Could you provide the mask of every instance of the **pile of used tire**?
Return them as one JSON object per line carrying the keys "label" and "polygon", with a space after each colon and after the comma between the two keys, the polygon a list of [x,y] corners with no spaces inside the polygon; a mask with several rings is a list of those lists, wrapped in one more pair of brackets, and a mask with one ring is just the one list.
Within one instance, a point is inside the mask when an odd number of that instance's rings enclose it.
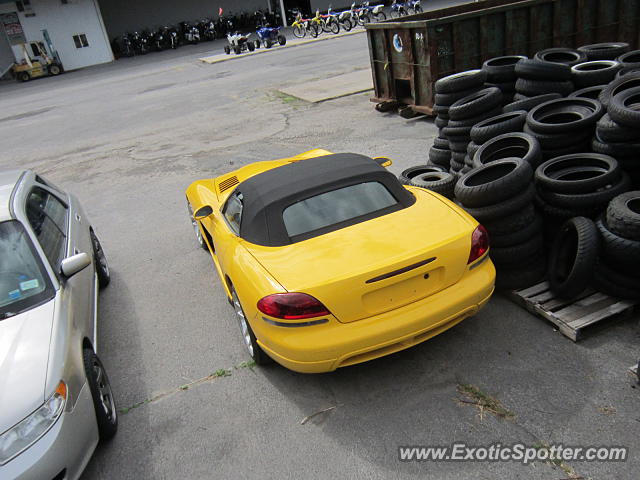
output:
{"label": "pile of used tire", "polygon": [[[572,49],[564,48],[542,50],[532,58],[513,56],[488,59],[480,69],[445,77],[436,83],[436,108],[439,134],[430,152],[430,163],[437,163],[459,177],[454,189],[455,200],[486,227],[491,239],[491,256],[498,272],[497,285],[504,288],[519,288],[530,285],[546,273],[545,252],[551,252],[549,264],[552,288],[561,296],[572,296],[595,281],[601,290],[615,295],[612,284],[636,292],[638,275],[619,252],[636,252],[639,240],[610,226],[610,205],[634,188],[640,188],[640,51],[630,51],[627,43],[602,43]],[[577,259],[577,250],[590,260]],[[630,254],[638,266],[640,259]],[[634,199],[631,210],[638,208]]]}
{"label": "pile of used tire", "polygon": [[429,152],[429,163],[442,166],[451,169],[451,161],[454,160],[454,166],[458,166],[464,159],[464,154],[461,159],[459,154],[453,155],[448,137],[444,129],[448,127],[450,119],[449,109],[457,101],[482,89],[486,80],[486,73],[481,70],[470,70],[445,77],[435,82],[435,104],[433,110],[436,115],[435,123],[439,130],[439,134]]}
{"label": "pile of used tire", "polygon": [[604,215],[596,221],[596,226],[601,238],[602,247],[600,260],[597,265],[594,277],[594,286],[599,290],[613,296],[634,299],[640,299],[640,191],[631,191],[620,195],[611,200]]}
{"label": "pile of used tire", "polygon": [[496,284],[497,288],[522,288],[539,280],[546,274],[546,262],[542,232],[542,219],[535,209],[533,201],[535,190],[532,182],[533,176],[533,168],[529,162],[520,158],[505,158],[482,165],[461,176],[455,187],[455,195],[458,202],[485,227],[489,235],[491,246],[489,254],[496,267],[497,273]]}
{"label": "pile of used tire", "polygon": [[637,107],[640,103],[640,71],[632,71],[618,77],[606,86],[601,93],[599,98],[607,113],[599,120],[591,146],[593,151],[613,156],[620,162],[622,167],[630,176],[635,187],[640,187],[640,112]]}
{"label": "pile of used tire", "polygon": [[447,198],[452,199],[454,194],[454,188],[458,178],[448,172],[447,168],[436,165],[420,165],[414,166],[404,170],[398,177],[399,181],[403,184],[424,188],[435,192]]}

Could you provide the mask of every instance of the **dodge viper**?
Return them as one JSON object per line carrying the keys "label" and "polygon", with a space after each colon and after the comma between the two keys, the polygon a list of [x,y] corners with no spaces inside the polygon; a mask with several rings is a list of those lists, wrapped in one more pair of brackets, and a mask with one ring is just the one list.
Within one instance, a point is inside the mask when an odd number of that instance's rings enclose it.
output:
{"label": "dodge viper", "polygon": [[186,191],[188,207],[199,245],[210,252],[229,302],[233,306],[247,351],[258,365],[274,360],[291,370],[310,373],[325,372],[377,358],[413,346],[439,334],[479,311],[488,301],[494,291],[495,269],[488,256],[489,240],[485,229],[457,205],[434,192],[401,184],[385,166],[391,162],[350,153],[335,154],[318,148],[291,158],[253,163],[216,178],[194,181]]}

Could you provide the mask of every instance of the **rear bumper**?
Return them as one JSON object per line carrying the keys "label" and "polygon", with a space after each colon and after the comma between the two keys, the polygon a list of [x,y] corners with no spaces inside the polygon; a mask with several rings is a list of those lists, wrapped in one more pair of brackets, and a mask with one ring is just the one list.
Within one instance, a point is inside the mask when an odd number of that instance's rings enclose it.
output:
{"label": "rear bumper", "polygon": [[460,281],[448,288],[422,300],[383,314],[346,324],[336,322],[315,326],[287,329],[287,334],[269,335],[271,328],[277,328],[281,334],[284,327],[263,328],[263,321],[259,316],[253,321],[261,326],[254,328],[258,336],[258,342],[265,352],[280,364],[292,370],[305,373],[316,373],[332,371],[340,367],[356,364],[406,349],[444,332],[466,318],[475,314],[488,302],[494,290],[495,269],[490,259],[486,258],[472,270],[467,271]]}

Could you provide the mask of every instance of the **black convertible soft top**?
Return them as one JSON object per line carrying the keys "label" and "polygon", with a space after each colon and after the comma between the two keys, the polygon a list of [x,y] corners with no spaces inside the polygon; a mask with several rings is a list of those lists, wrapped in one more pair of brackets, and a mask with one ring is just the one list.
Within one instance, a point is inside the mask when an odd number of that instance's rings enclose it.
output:
{"label": "black convertible soft top", "polygon": [[239,184],[234,194],[241,193],[243,205],[240,232],[240,237],[254,244],[269,246],[281,246],[293,243],[286,230],[283,220],[283,210],[295,203],[320,194],[341,188],[366,182],[378,182],[384,185],[398,203],[391,207],[313,232],[309,237],[325,233],[405,208],[415,203],[415,197],[403,187],[392,173],[367,156],[350,153],[342,153],[323,156],[287,164],[256,175]]}

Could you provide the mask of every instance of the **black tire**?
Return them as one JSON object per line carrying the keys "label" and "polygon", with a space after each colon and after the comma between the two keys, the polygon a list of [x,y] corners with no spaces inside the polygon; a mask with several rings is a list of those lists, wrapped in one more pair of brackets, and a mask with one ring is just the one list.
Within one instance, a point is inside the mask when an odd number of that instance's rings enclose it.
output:
{"label": "black tire", "polygon": [[597,101],[585,98],[572,98],[570,99],[559,99],[550,101],[539,105],[535,107],[528,113],[527,120],[527,125],[533,130],[540,133],[549,133],[554,134],[566,132],[583,132],[587,129],[594,127],[597,122],[604,113],[604,107]]}
{"label": "black tire", "polygon": [[587,98],[595,100],[598,100],[599,96],[607,85],[595,85],[588,87],[584,88],[575,91],[568,96],[568,98]]}
{"label": "black tire", "polygon": [[597,137],[603,141],[603,143],[612,142],[627,142],[640,141],[640,128],[632,128],[621,125],[613,121],[609,115],[605,114],[598,122],[596,128]]}
{"label": "black tire", "polygon": [[474,166],[478,167],[500,159],[516,157],[528,162],[534,170],[542,162],[542,151],[538,141],[533,137],[525,133],[514,132],[498,136],[484,143],[476,152],[473,159]]}
{"label": "black tire", "polygon": [[470,133],[472,126],[457,126],[459,127],[450,126],[451,120],[448,125],[442,129],[442,133],[448,138],[450,142],[458,143],[462,142],[466,140],[466,144],[470,139]]}
{"label": "black tire", "polygon": [[515,66],[520,60],[528,58],[524,56],[510,55],[491,58],[483,63],[482,70],[486,72],[487,76],[487,81],[492,83],[515,82],[517,76],[515,72]]}
{"label": "black tire", "polygon": [[224,49],[225,54],[229,55],[231,51],[231,50],[229,46],[230,45],[226,45],[225,44]]}
{"label": "black tire", "polygon": [[623,54],[616,58],[617,61],[623,64],[623,68],[626,67],[640,67],[640,50],[635,50]]}
{"label": "black tire", "polygon": [[[486,88],[490,87],[494,87],[500,89],[503,94],[503,98],[505,95],[509,95],[513,96],[516,92],[515,88],[516,78],[512,81],[508,82],[486,82],[485,85]],[[505,103],[510,103],[509,101]]]}
{"label": "black tire", "polygon": [[345,30],[347,32],[351,31],[352,29],[353,28],[349,19],[347,19],[340,23],[341,28]]}
{"label": "black tire", "polygon": [[469,165],[473,167],[473,157],[477,151],[480,147],[481,146],[477,144],[473,141],[472,141],[468,144],[467,149],[467,154],[469,158]]}
{"label": "black tire", "polygon": [[450,170],[448,171],[457,173],[461,171],[465,166],[464,162],[459,162],[452,159],[450,163]]}
{"label": "black tire", "polygon": [[[450,140],[450,148],[453,153],[458,153],[459,155],[458,157],[461,162],[464,160],[464,155],[466,155],[467,150],[470,139],[467,137],[459,137],[460,141],[456,141]],[[457,139],[458,137],[451,137]]]}
{"label": "black tire", "polygon": [[623,67],[619,62],[610,60],[597,60],[595,61],[589,61],[575,65],[571,69],[573,77],[573,82],[576,88],[580,89],[587,87],[607,84],[613,80],[617,72]]}
{"label": "black tire", "polygon": [[92,245],[93,255],[95,266],[96,276],[97,274],[99,288],[102,289],[109,285],[110,281],[110,272],[106,256],[102,248],[100,241],[92,230],[90,230],[90,237]]}
{"label": "black tire", "polygon": [[279,44],[279,45],[283,46],[286,45],[286,37],[283,35],[278,35],[277,39]]}
{"label": "black tire", "polygon": [[617,196],[611,200],[607,208],[606,215],[606,225],[611,232],[621,237],[636,241],[640,241],[640,191],[627,192]]}
{"label": "black tire", "polygon": [[330,32],[334,34],[338,34],[340,30],[340,26],[338,22],[336,21],[331,21],[328,27]]}
{"label": "black tire", "polygon": [[546,271],[547,261],[543,254],[541,253],[524,259],[518,264],[508,268],[501,267],[497,269],[496,282],[496,289],[501,290],[509,290],[526,288],[535,284],[544,278]]}
{"label": "black tire", "polygon": [[527,225],[523,228],[504,234],[497,234],[489,232],[490,234],[490,242],[492,247],[507,247],[523,243],[528,239],[542,232],[543,222],[541,215],[535,215],[534,219]]}
{"label": "black tire", "polygon": [[544,62],[549,62],[562,64],[570,66],[570,67],[587,61],[587,55],[583,52],[574,49],[566,48],[550,48],[538,52],[534,55],[534,59]]}
{"label": "black tire", "polygon": [[586,289],[591,282],[593,273],[599,253],[599,238],[597,230],[592,220],[582,217],[576,217],[570,219],[563,224],[555,238],[549,257],[548,276],[551,291],[562,298],[574,298]]}
{"label": "black tire", "polygon": [[505,113],[522,110],[527,111],[527,112],[539,105],[546,102],[557,99],[562,98],[562,96],[558,93],[548,93],[550,94],[540,95],[533,97],[515,101],[504,106],[502,111]]}
{"label": "black tire", "polygon": [[564,220],[575,217],[580,216],[591,218],[595,218],[602,212],[602,208],[560,208],[546,203],[539,195],[535,195],[535,201],[536,205],[545,217],[545,224],[560,219]]}
{"label": "black tire", "polygon": [[385,21],[387,18],[386,14],[382,11],[381,11],[373,15],[376,20],[376,22],[378,22]]}
{"label": "black tire", "polygon": [[534,185],[529,185],[523,192],[511,198],[500,203],[483,207],[479,207],[475,208],[465,207],[465,210],[473,217],[480,222],[492,221],[509,216],[526,208],[533,200],[535,196],[535,189]]}
{"label": "black tire", "polygon": [[635,87],[623,91],[614,95],[608,107],[608,113],[611,119],[617,123],[630,128],[640,128],[640,87]]}
{"label": "black tire", "polygon": [[480,85],[475,87],[450,93],[436,93],[434,97],[434,101],[435,105],[434,109],[434,113],[448,113],[448,108],[457,101],[463,98],[473,94],[477,92],[482,89],[484,85]]}
{"label": "black tire", "polygon": [[501,266],[509,266],[520,263],[523,258],[530,257],[542,251],[544,245],[542,233],[539,233],[531,237],[522,243],[505,247],[490,247],[489,255],[499,270]]}
{"label": "black tire", "polygon": [[617,78],[610,82],[600,95],[598,100],[602,103],[605,108],[608,108],[613,96],[617,95],[619,93],[631,88],[640,87],[640,72],[634,72]]}
{"label": "black tire", "polygon": [[587,57],[589,61],[594,60],[614,60],[621,55],[625,53],[629,50],[629,44],[620,42],[613,42],[609,43],[603,43],[580,46],[577,50],[584,53]]}
{"label": "black tire", "polygon": [[19,81],[24,83],[25,82],[29,81],[31,78],[30,74],[27,72],[20,72],[19,74],[18,72],[17,78]]}
{"label": "black tire", "polygon": [[599,262],[596,268],[593,280],[593,286],[601,292],[617,298],[636,300],[640,297],[640,281],[632,277],[625,275],[610,268],[603,262]]}
{"label": "black tire", "polygon": [[552,81],[532,80],[524,78],[519,78],[514,85],[517,93],[530,97],[538,96],[549,93],[558,93],[563,96],[567,96],[574,91],[574,84],[570,81]]}
{"label": "black tire", "polygon": [[545,62],[534,59],[523,59],[518,62],[515,67],[515,71],[518,77],[534,80],[553,81],[565,81],[571,79],[571,70],[569,65],[551,62]]}
{"label": "black tire", "polygon": [[624,67],[619,70],[616,74],[616,78],[618,78],[625,75],[633,73],[640,73],[640,66],[636,66],[638,67]]}
{"label": "black tire", "polygon": [[490,87],[479,91],[461,99],[452,104],[449,109],[449,115],[451,120],[461,120],[475,117],[495,108],[501,107],[502,99],[502,93],[498,88]]}
{"label": "black tire", "polygon": [[429,151],[429,162],[438,165],[446,166],[448,169],[452,154],[451,150],[438,148],[436,147],[432,147]]}
{"label": "black tire", "polygon": [[600,141],[596,138],[591,143],[591,148],[594,152],[612,156],[620,160],[620,157],[636,157],[640,152],[640,143],[618,142],[609,142],[605,143]]}
{"label": "black tire", "polygon": [[527,113],[526,111],[517,111],[500,114],[489,118],[475,124],[471,130],[470,135],[473,141],[480,145],[497,136],[507,133],[516,132],[520,132],[525,124]]}
{"label": "black tire", "polygon": [[536,213],[533,203],[530,203],[523,208],[509,215],[500,218],[483,220],[483,224],[490,235],[491,240],[494,235],[505,235],[524,229],[536,220]]}
{"label": "black tire", "polygon": [[439,115],[435,118],[434,122],[435,126],[440,129],[442,129],[448,125],[448,119],[443,118],[443,117]]}
{"label": "black tire", "polygon": [[587,130],[579,132],[547,133],[541,133],[534,131],[526,124],[523,128],[523,132],[533,136],[539,143],[543,151],[557,150],[569,147],[574,145],[577,143],[589,143],[589,141],[593,135],[593,131]]}
{"label": "black tire", "polygon": [[435,171],[428,173],[422,173],[413,177],[410,184],[413,186],[419,187],[433,191],[451,199],[454,193],[454,188],[457,181],[456,177],[447,172],[439,171]]}
{"label": "black tire", "polygon": [[455,188],[455,197],[466,207],[481,207],[499,203],[517,195],[529,185],[533,176],[533,170],[529,163],[518,158],[511,158],[496,161],[475,169],[461,177]]}
{"label": "black tire", "polygon": [[253,52],[255,49],[255,44],[252,42],[247,42],[247,48],[249,52]]}
{"label": "black tire", "polygon": [[240,46],[234,46],[233,49],[234,53],[237,55],[241,53],[241,51],[242,51]]}
{"label": "black tire", "polygon": [[577,193],[578,194],[592,192],[618,181],[621,176],[621,170],[616,160],[612,157],[606,155],[593,153],[583,153],[563,156],[546,161],[537,168],[534,175],[534,180],[540,188],[548,191],[565,194]]}
{"label": "black tire", "polygon": [[494,117],[502,113],[501,105],[499,105],[491,110],[486,111],[474,117],[470,117],[465,119],[459,120],[450,120],[447,126],[452,128],[463,127],[472,127],[477,124],[491,117]]}
{"label": "black tire", "polygon": [[614,262],[637,265],[640,265],[640,241],[628,239],[611,232],[606,226],[601,218],[596,221],[596,225],[600,233],[602,240],[602,251],[604,259],[610,259]]}
{"label": "black tire", "polygon": [[60,65],[56,63],[54,63],[49,66],[49,74],[53,76],[55,76],[59,75],[62,71],[62,69]]}
{"label": "black tire", "polygon": [[[257,340],[249,323],[246,318],[238,296],[233,286],[231,286],[231,303],[236,315],[236,319],[240,324],[241,333],[242,337],[249,354],[257,365],[264,365],[272,363],[273,361],[262,349],[257,342]],[[241,317],[244,318],[245,324],[243,328]]]}
{"label": "black tire", "polygon": [[96,354],[89,348],[83,349],[83,361],[87,380],[93,401],[100,441],[107,441],[114,437],[118,428],[118,416],[116,403],[107,374],[102,363]]}
{"label": "black tire", "polygon": [[433,146],[437,148],[444,149],[449,149],[449,143],[448,139],[439,137],[435,137],[434,139]]}
{"label": "black tire", "polygon": [[272,41],[270,39],[266,39],[268,40],[265,40],[264,45],[266,49],[270,49],[273,45]]}
{"label": "black tire", "polygon": [[479,70],[471,70],[454,74],[440,79],[436,81],[434,87],[436,93],[452,93],[473,88],[482,87],[486,80],[486,72]]}
{"label": "black tire", "polygon": [[418,165],[420,166],[416,166],[410,167],[401,172],[401,174],[397,177],[401,184],[407,185],[411,184],[412,180],[417,176],[423,174],[427,174],[437,172],[445,172],[448,170],[444,167],[440,166]]}
{"label": "black tire", "polygon": [[608,185],[604,188],[590,192],[566,194],[543,190],[538,191],[541,198],[548,204],[562,208],[574,208],[581,209],[600,208],[604,210],[609,201],[618,195],[629,190],[630,186],[630,180],[628,174],[623,172],[617,182]]}
{"label": "black tire", "polygon": [[544,161],[558,157],[571,154],[589,152],[590,148],[590,144],[587,140],[586,142],[581,142],[561,148],[555,149],[542,149],[542,156]]}

